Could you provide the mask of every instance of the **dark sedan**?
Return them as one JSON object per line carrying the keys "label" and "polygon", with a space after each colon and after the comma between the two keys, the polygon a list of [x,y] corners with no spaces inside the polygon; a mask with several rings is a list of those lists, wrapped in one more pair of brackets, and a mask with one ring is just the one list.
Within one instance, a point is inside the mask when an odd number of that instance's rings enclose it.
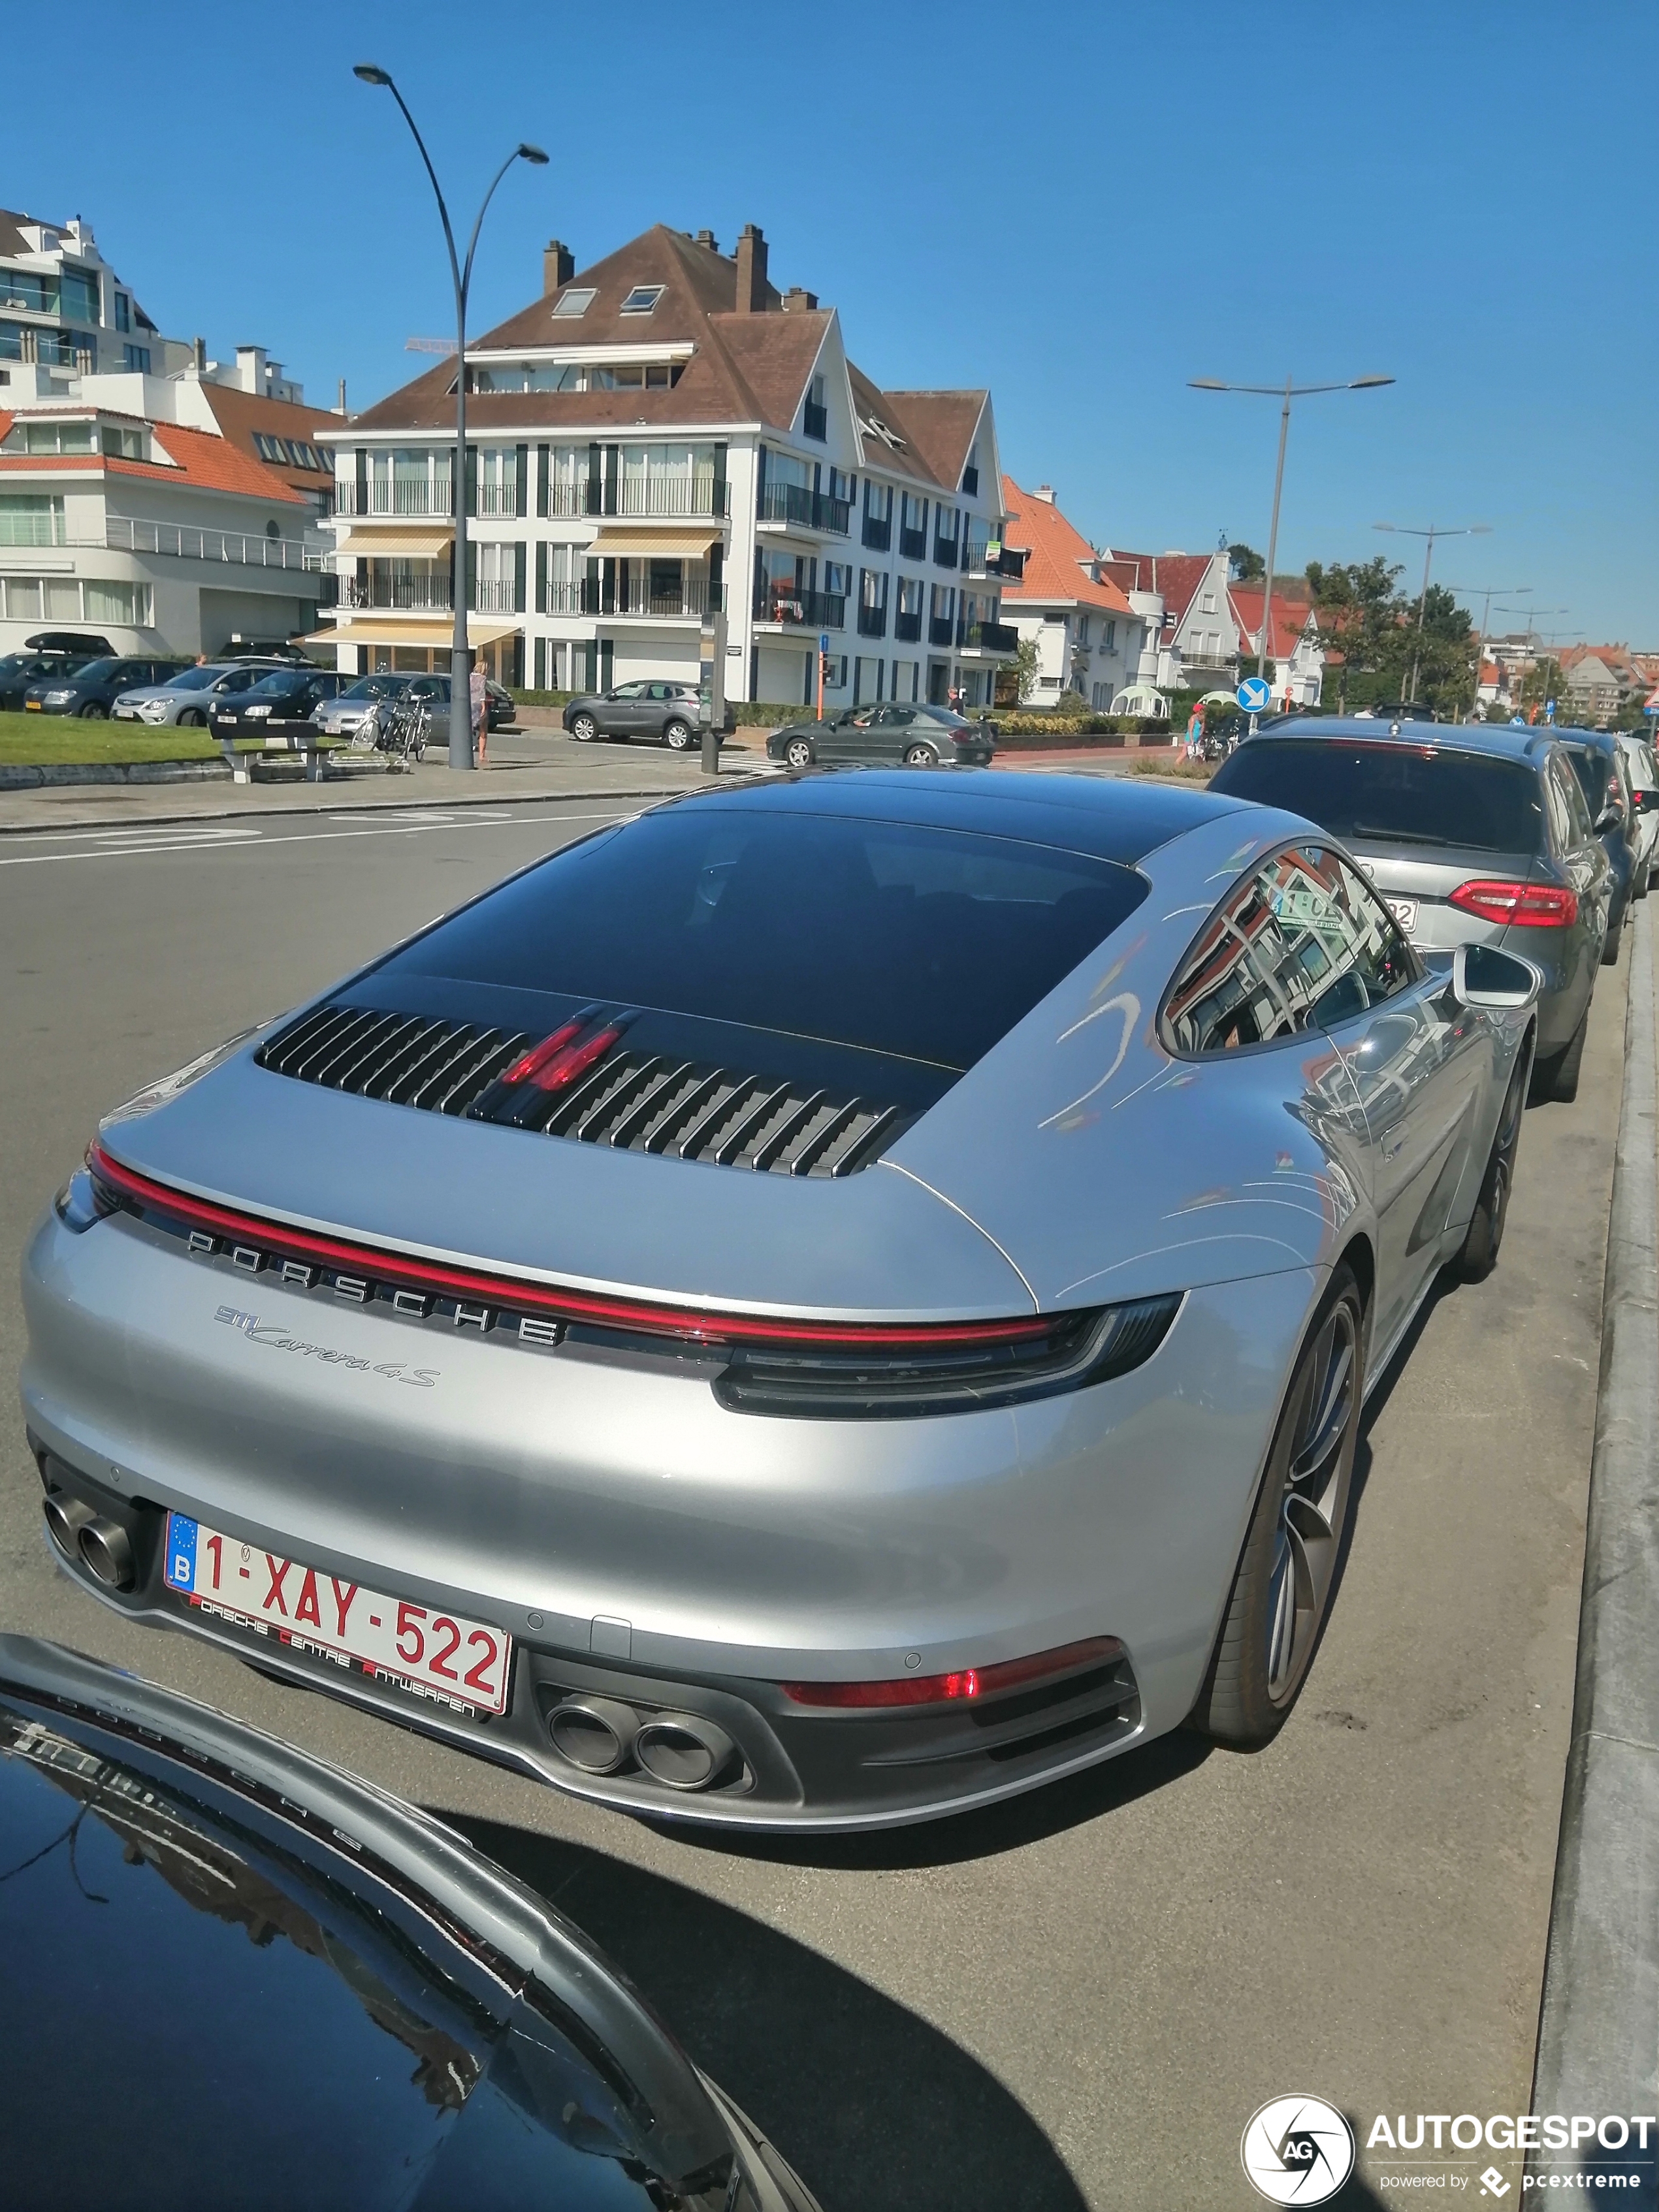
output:
{"label": "dark sedan", "polygon": [[213,700],[210,711],[210,729],[216,739],[288,738],[301,732],[308,736],[314,731],[316,709],[334,698],[353,681],[348,675],[310,666],[273,671],[246,690]]}
{"label": "dark sedan", "polygon": [[21,711],[30,686],[46,678],[61,679],[74,675],[94,657],[89,654],[26,651],[0,656],[0,710]]}
{"label": "dark sedan", "polygon": [[165,684],[191,664],[183,659],[106,657],[87,662],[67,673],[62,666],[27,685],[23,700],[24,710],[88,719],[106,719],[118,694],[138,686]]}
{"label": "dark sedan", "polygon": [[647,738],[665,744],[671,750],[685,751],[699,740],[699,696],[696,687],[682,682],[643,679],[623,683],[602,694],[576,696],[567,704],[562,717],[564,728],[577,740],[584,743],[596,738]]}
{"label": "dark sedan", "polygon": [[46,1642],[0,1636],[0,1833],[6,1840],[0,1933],[11,1997],[0,2012],[0,2166],[10,2212],[120,2204],[418,2212],[531,2204],[621,2212],[817,2212],[814,2199],[753,2124],[713,2086],[583,1933],[448,1827],[356,1778],[205,1707]]}
{"label": "dark sedan", "polygon": [[988,765],[995,752],[995,726],[984,718],[973,722],[944,707],[890,703],[860,706],[823,720],[803,719],[773,733],[767,740],[768,757],[799,770],[817,764],[904,765],[926,768],[950,765]]}
{"label": "dark sedan", "polygon": [[1641,833],[1626,762],[1616,737],[1611,732],[1548,726],[1534,732],[1532,744],[1559,743],[1568,757],[1613,872],[1613,893],[1602,963],[1610,966],[1616,962],[1622,929],[1629,913],[1642,850]]}

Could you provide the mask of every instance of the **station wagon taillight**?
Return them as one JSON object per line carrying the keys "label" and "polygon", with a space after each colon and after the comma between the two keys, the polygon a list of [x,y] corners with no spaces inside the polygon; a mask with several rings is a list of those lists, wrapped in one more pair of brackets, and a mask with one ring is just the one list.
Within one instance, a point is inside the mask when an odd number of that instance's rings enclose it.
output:
{"label": "station wagon taillight", "polygon": [[1528,927],[1570,927],[1577,921],[1578,910],[1577,895],[1570,888],[1498,879],[1473,879],[1462,884],[1449,895],[1449,904],[1486,921]]}

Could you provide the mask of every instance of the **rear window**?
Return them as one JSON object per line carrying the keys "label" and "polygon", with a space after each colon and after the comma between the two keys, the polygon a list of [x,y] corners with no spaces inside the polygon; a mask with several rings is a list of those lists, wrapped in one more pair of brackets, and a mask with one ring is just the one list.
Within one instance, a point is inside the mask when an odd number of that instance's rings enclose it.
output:
{"label": "rear window", "polygon": [[438,927],[376,972],[544,993],[767,1031],[776,1039],[871,1051],[957,1073],[970,1066],[1130,915],[1147,891],[1142,878],[1115,864],[1022,842],[911,824],[702,806],[665,810],[558,854]]}
{"label": "rear window", "polygon": [[1544,810],[1535,769],[1530,765],[1446,748],[1333,740],[1267,738],[1246,742],[1212,779],[1212,791],[1278,807],[1302,815],[1346,842],[1382,841],[1531,855],[1544,850]]}

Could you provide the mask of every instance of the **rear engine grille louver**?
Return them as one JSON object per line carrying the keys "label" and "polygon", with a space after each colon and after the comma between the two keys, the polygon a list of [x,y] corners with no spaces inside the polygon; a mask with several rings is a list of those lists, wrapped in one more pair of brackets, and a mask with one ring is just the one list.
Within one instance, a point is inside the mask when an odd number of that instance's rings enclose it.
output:
{"label": "rear engine grille louver", "polygon": [[[550,1135],[702,1162],[802,1176],[842,1178],[871,1164],[913,1116],[897,1105],[829,1092],[771,1077],[618,1048],[607,1053],[568,1086],[538,1096],[526,1085],[512,1124]],[[531,1033],[330,1004],[312,1011],[258,1050],[256,1063],[276,1073],[382,1101],[460,1117],[477,1109],[506,1071],[542,1041]]]}

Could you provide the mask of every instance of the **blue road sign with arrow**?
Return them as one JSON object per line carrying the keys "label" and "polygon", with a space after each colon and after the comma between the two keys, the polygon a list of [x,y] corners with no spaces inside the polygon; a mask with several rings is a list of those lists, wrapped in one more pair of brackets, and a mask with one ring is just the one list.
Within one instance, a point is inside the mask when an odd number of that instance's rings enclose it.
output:
{"label": "blue road sign with arrow", "polygon": [[1244,678],[1239,683],[1236,694],[1237,704],[1244,712],[1258,714],[1266,710],[1270,702],[1270,688],[1265,678],[1258,676]]}

